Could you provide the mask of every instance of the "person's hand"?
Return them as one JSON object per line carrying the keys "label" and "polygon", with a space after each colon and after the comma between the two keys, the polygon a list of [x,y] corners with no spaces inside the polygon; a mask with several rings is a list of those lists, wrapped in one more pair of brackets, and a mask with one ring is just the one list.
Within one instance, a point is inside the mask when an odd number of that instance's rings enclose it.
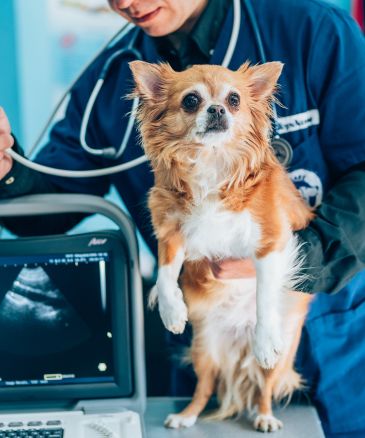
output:
{"label": "person's hand", "polygon": [[13,164],[13,160],[9,155],[5,153],[5,150],[13,146],[14,142],[14,139],[10,133],[11,131],[10,124],[6,115],[5,111],[0,106],[0,181],[11,169]]}
{"label": "person's hand", "polygon": [[247,258],[243,259],[226,259],[219,261],[210,261],[210,266],[214,276],[218,279],[233,279],[252,278],[256,276],[256,271],[252,259]]}

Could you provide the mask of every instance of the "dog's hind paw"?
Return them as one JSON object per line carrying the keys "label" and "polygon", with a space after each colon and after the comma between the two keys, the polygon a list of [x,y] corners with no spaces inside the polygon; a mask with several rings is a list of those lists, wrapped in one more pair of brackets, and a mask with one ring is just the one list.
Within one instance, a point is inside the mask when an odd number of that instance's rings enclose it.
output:
{"label": "dog's hind paw", "polygon": [[178,429],[179,428],[185,428],[190,427],[194,425],[198,417],[194,416],[185,416],[178,414],[169,414],[164,423],[164,426],[168,428]]}
{"label": "dog's hind paw", "polygon": [[256,430],[263,432],[274,432],[282,428],[283,427],[283,423],[272,415],[259,414],[255,419],[253,425]]}

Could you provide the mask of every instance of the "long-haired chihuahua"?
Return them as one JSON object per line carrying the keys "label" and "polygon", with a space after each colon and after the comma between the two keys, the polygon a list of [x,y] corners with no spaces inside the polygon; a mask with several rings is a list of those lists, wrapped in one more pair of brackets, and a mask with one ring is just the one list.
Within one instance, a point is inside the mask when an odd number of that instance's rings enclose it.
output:
{"label": "long-haired chihuahua", "polygon": [[[198,381],[192,401],[181,413],[168,415],[164,425],[175,428],[192,426],[215,390],[221,403],[214,418],[221,419],[246,411],[255,412],[254,427],[262,431],[274,431],[282,427],[282,423],[272,415],[272,402],[291,395],[301,384],[301,377],[292,367],[303,323],[311,296],[293,291],[299,278],[300,258],[297,240],[293,232],[306,227],[313,215],[277,160],[270,145],[272,102],[283,64],[275,62],[252,66],[245,62],[236,72],[220,66],[194,66],[182,72],[176,72],[167,64],[156,65],[136,60],[130,64],[136,85],[134,96],[141,98],[137,116],[144,149],[154,171],[155,184],[150,192],[149,201],[154,230],[158,240],[159,265],[157,283],[152,292],[151,301],[157,300],[161,317],[166,328],[174,333],[182,333],[188,318],[193,327],[191,358]],[[255,279],[221,280],[214,277],[210,262],[229,258],[252,258],[257,273]]]}

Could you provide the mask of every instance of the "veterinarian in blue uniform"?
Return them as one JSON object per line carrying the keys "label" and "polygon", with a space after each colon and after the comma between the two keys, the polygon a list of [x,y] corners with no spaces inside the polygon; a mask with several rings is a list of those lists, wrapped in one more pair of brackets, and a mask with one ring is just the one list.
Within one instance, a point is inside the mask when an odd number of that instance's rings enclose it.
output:
{"label": "veterinarian in blue uniform", "polygon": [[[268,61],[279,60],[286,64],[280,80],[280,100],[284,105],[277,108],[279,133],[292,144],[293,156],[288,168],[292,179],[308,203],[317,208],[317,216],[307,229],[299,233],[304,245],[310,276],[302,289],[316,294],[303,334],[296,364],[311,385],[313,399],[319,411],[327,436],[336,437],[365,437],[365,431],[365,194],[365,41],[355,22],[339,9],[318,0],[253,0],[252,4]],[[152,250],[156,253],[156,243],[152,236],[146,208],[146,195],[153,182],[153,176],[147,163],[109,177],[76,179],[47,176],[15,163],[12,168],[0,181],[0,198],[7,198],[31,193],[64,192],[105,195],[112,183],[117,188],[141,233]],[[129,161],[143,154],[134,129],[125,152],[116,160],[90,155],[80,147],[79,136],[81,120],[88,100],[106,60],[114,52],[127,45],[134,34],[135,28],[119,42],[98,57],[73,88],[65,117],[54,126],[48,143],[36,158],[37,162],[55,167],[78,170],[105,167]],[[153,38],[140,31],[135,43],[144,60],[151,62],[169,61],[177,71],[195,63],[221,64],[227,50],[233,22],[233,12],[230,0],[210,0],[189,34],[178,32],[169,37]],[[131,90],[132,78],[128,63],[134,56],[125,56],[113,63],[91,113],[86,135],[88,146],[97,148],[101,145],[119,145],[127,125],[131,102],[120,98]],[[235,70],[248,58],[254,64],[261,61],[251,24],[243,6],[238,40],[230,65]],[[67,218],[56,225],[47,220],[27,225],[28,232],[41,231],[45,233],[64,231],[80,218]],[[143,3],[143,0],[115,1],[116,8],[128,3],[125,14],[133,12],[133,3]],[[24,235],[24,226],[13,221],[7,226]]]}

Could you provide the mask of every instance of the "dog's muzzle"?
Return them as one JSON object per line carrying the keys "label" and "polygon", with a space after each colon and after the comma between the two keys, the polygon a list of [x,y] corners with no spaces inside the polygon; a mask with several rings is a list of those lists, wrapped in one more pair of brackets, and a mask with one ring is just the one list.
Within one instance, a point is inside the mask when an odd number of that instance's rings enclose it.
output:
{"label": "dog's muzzle", "polygon": [[207,122],[206,126],[205,133],[218,132],[222,132],[228,130],[228,121],[225,108],[221,105],[211,105],[207,110],[208,115],[207,118]]}

